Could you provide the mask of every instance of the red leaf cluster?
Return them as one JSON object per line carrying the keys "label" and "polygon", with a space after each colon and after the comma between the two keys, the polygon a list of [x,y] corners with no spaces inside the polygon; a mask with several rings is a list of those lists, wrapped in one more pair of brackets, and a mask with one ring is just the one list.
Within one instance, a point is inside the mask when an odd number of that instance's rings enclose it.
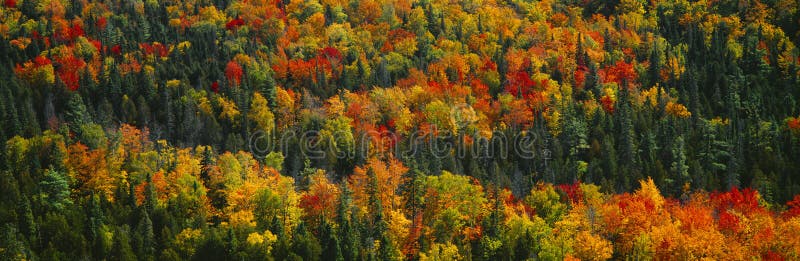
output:
{"label": "red leaf cluster", "polygon": [[638,196],[630,194],[623,194],[618,197],[617,207],[618,206],[624,215],[631,214],[652,213],[655,209],[655,204],[652,199]]}
{"label": "red leaf cluster", "polygon": [[719,220],[718,222],[720,230],[726,231],[730,231],[736,233],[738,233],[742,228],[739,222],[739,218],[732,214],[727,211],[724,211],[719,214]]}
{"label": "red leaf cluster", "polygon": [[450,93],[452,89],[452,85],[448,83],[440,83],[436,81],[429,81],[428,84],[428,88],[431,93],[440,94]]}
{"label": "red leaf cluster", "polygon": [[42,56],[37,56],[37,57],[33,59],[33,61],[36,69],[42,66],[48,65],[52,63],[51,60],[46,57]]}
{"label": "red leaf cluster", "polygon": [[106,28],[107,24],[107,19],[104,17],[99,17],[95,23],[95,25],[99,30],[103,30]]}
{"label": "red leaf cluster", "polygon": [[488,58],[484,58],[484,63],[481,67],[480,70],[484,72],[489,71],[496,71],[497,69],[497,64],[490,59]]}
{"label": "red leaf cluster", "polygon": [[796,132],[800,132],[800,117],[790,117],[787,121],[787,127],[792,131]]}
{"label": "red leaf cluster", "polygon": [[620,60],[615,64],[611,66],[605,68],[603,71],[605,75],[604,80],[605,83],[611,82],[615,82],[619,84],[627,83],[629,87],[636,78],[636,73],[634,69],[632,64]]}
{"label": "red leaf cluster", "polygon": [[787,205],[788,209],[784,214],[785,218],[790,218],[800,216],[800,195],[796,195],[791,201],[787,202]]}
{"label": "red leaf cluster", "polygon": [[102,51],[102,45],[100,41],[98,40],[92,40],[88,41],[99,51]]}
{"label": "red leaf cluster", "polygon": [[169,51],[167,47],[160,43],[156,42],[152,43],[154,44],[145,43],[141,43],[139,46],[143,51],[145,55],[155,55],[159,57],[165,57],[169,55]]}
{"label": "red leaf cluster", "polygon": [[117,44],[117,45],[112,46],[111,49],[112,54],[116,55],[120,55],[121,53],[121,49],[120,45]]}
{"label": "red leaf cluster", "polygon": [[526,71],[520,71],[507,76],[509,82],[506,87],[506,91],[515,96],[527,96],[532,90],[536,86],[536,82],[532,80],[530,76]]}
{"label": "red leaf cluster", "polygon": [[579,89],[582,89],[584,85],[586,76],[587,70],[585,66],[580,66],[582,67],[578,67],[574,74],[575,82],[575,87]]}
{"label": "red leaf cluster", "polygon": [[311,62],[300,59],[294,59],[289,61],[288,66],[288,71],[291,77],[295,80],[300,80],[306,78],[314,78],[313,71],[313,65]]}
{"label": "red leaf cluster", "polygon": [[607,95],[605,95],[601,97],[601,101],[600,99],[603,109],[607,112],[613,114],[615,110],[615,103],[613,99],[609,96]]}
{"label": "red leaf cluster", "polygon": [[54,32],[54,38],[60,42],[69,42],[73,41],[77,38],[84,35],[85,33],[81,25],[74,22],[72,26],[65,26]]}
{"label": "red leaf cluster", "polygon": [[243,74],[243,70],[241,66],[235,61],[232,60],[226,65],[225,74],[228,81],[231,86],[237,86],[241,83],[241,79]]}
{"label": "red leaf cluster", "polygon": [[737,188],[734,188],[727,192],[720,192],[712,193],[710,196],[711,201],[716,209],[721,212],[731,209],[738,211],[742,213],[754,214],[763,212],[764,209],[759,206],[758,199],[758,192],[750,188],[746,188],[741,190]]}
{"label": "red leaf cluster", "polygon": [[333,47],[326,47],[321,50],[321,54],[319,55],[326,57],[327,59],[331,59],[342,60],[342,56],[341,52],[337,49]]}
{"label": "red leaf cluster", "polygon": [[564,184],[556,185],[556,188],[561,191],[565,193],[572,204],[580,203],[583,199],[583,195],[580,189],[580,182],[575,181],[577,182],[575,182],[571,184]]}
{"label": "red leaf cluster", "polygon": [[79,87],[79,73],[86,64],[84,61],[74,56],[70,55],[59,59],[57,61],[60,66],[58,67],[57,74],[58,76],[68,89],[72,91],[76,91]]}
{"label": "red leaf cluster", "polygon": [[299,206],[310,213],[318,213],[322,212],[323,206],[320,202],[320,197],[317,195],[312,195],[306,194],[301,197]]}
{"label": "red leaf cluster", "polygon": [[766,261],[782,261],[786,259],[780,254],[771,250],[762,255],[762,259]]}
{"label": "red leaf cluster", "polygon": [[402,29],[397,29],[389,31],[387,40],[384,44],[381,49],[382,52],[389,52],[394,51],[394,44],[399,42],[407,38],[415,37],[415,34],[409,31]]}
{"label": "red leaf cluster", "polygon": [[543,112],[547,109],[547,104],[549,100],[545,95],[545,93],[540,91],[535,91],[525,97],[529,102],[530,106],[536,114]]}
{"label": "red leaf cluster", "polygon": [[243,19],[241,18],[236,18],[226,23],[226,29],[229,30],[233,30],[237,29],[245,24]]}
{"label": "red leaf cluster", "polygon": [[219,85],[217,81],[214,81],[211,85],[210,87],[211,89],[214,93],[218,93],[219,91]]}

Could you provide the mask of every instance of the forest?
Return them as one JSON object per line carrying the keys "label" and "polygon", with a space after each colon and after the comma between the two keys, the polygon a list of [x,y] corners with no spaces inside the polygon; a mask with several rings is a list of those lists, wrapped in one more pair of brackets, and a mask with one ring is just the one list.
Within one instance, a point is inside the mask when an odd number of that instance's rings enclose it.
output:
{"label": "forest", "polygon": [[113,0],[0,0],[0,260],[641,260],[800,260],[800,2],[793,0]]}

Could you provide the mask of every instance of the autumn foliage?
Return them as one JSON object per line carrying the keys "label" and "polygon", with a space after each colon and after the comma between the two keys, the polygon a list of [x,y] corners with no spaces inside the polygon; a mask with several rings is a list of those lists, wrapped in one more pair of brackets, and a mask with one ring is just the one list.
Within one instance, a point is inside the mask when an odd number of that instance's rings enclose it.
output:
{"label": "autumn foliage", "polygon": [[230,61],[226,66],[225,70],[225,74],[226,78],[231,85],[232,86],[238,86],[241,82],[243,71],[242,67],[235,61]]}
{"label": "autumn foliage", "polygon": [[244,25],[245,24],[243,19],[241,18],[236,18],[226,23],[226,29],[230,30],[234,30],[239,27]]}
{"label": "autumn foliage", "polygon": [[800,260],[800,160],[800,119],[797,115],[800,80],[800,9],[796,0],[700,1],[679,0],[477,1],[341,0],[111,1],[3,0],[0,5],[0,242],[0,260],[678,260]]}
{"label": "autumn foliage", "polygon": [[79,87],[80,74],[83,70],[86,65],[84,61],[72,55],[66,57],[60,58],[56,61],[59,65],[59,69],[57,70],[57,74],[59,78],[70,91],[76,91]]}

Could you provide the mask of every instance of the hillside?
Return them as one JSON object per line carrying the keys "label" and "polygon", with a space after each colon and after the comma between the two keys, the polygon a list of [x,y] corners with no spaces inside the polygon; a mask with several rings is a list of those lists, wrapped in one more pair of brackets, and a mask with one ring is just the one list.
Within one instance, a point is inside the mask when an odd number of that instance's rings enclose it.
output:
{"label": "hillside", "polygon": [[800,4],[795,0],[508,0],[274,0],[131,0],[127,1],[3,0],[0,4],[0,130],[0,209],[0,260],[397,260],[565,260],[649,259],[800,260],[800,166]]}

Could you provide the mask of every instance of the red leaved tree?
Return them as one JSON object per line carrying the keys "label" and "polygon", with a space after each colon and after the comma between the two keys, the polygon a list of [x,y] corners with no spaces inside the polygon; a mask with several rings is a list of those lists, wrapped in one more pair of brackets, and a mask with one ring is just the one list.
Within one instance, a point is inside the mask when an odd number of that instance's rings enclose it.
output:
{"label": "red leaved tree", "polygon": [[243,70],[241,66],[235,61],[232,60],[226,65],[225,74],[228,81],[231,86],[238,86],[241,82],[241,78],[243,74]]}

